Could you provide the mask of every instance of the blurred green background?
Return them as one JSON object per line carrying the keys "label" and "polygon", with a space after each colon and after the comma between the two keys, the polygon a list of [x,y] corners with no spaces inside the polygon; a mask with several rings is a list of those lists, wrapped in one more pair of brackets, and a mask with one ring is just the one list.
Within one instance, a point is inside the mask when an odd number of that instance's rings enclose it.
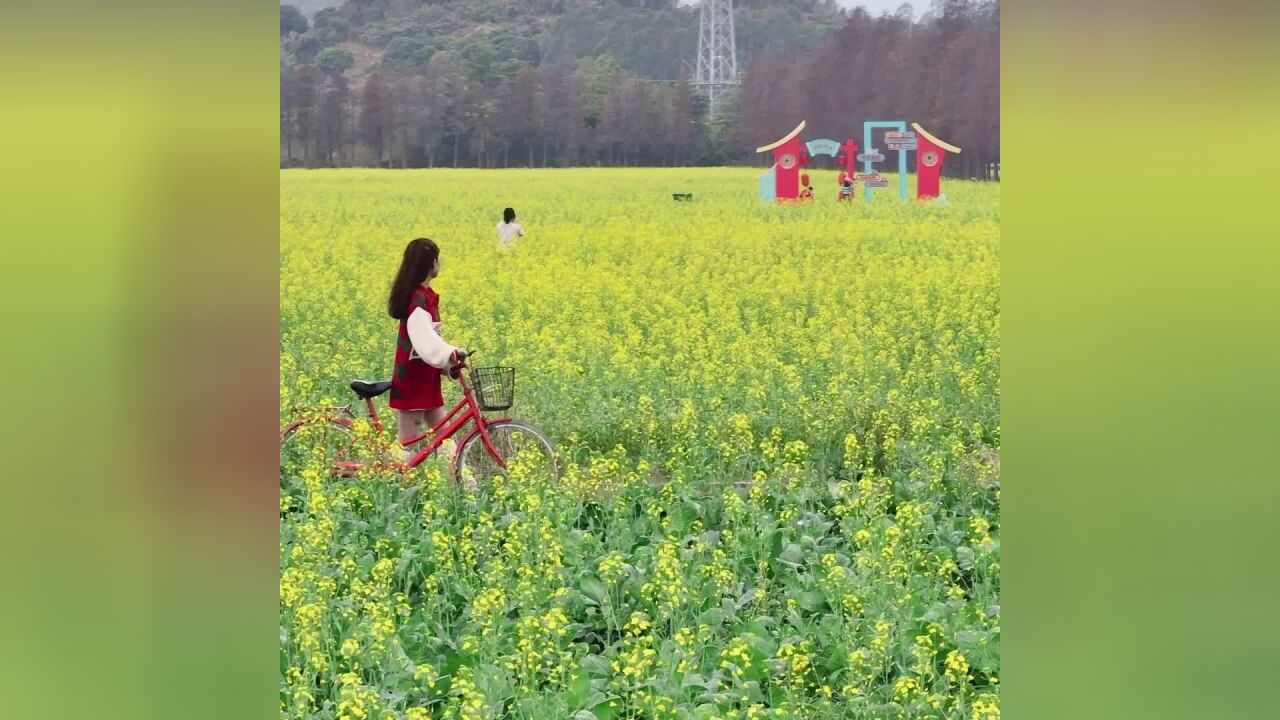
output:
{"label": "blurred green background", "polygon": [[1002,258],[1004,542],[1003,710],[1011,717],[1230,718],[1271,715],[1264,682],[1274,668],[1276,564],[1276,474],[1271,458],[1276,418],[1277,274],[1277,91],[1275,46],[1263,39],[1277,30],[1274,4],[1164,2],[1131,4],[1080,2],[1051,4],[1005,3],[1002,28],[1003,176]]}
{"label": "blurred green background", "polygon": [[0,662],[1,717],[214,718],[270,717],[277,712],[277,488],[271,469],[277,420],[278,338],[277,8],[266,3],[126,2],[8,4],[0,14],[0,111],[3,280],[6,326],[5,492],[0,508],[5,575],[0,584],[0,625],[8,648]]}
{"label": "blurred green background", "polygon": [[[0,622],[8,647],[0,673],[5,717],[264,717],[277,714],[277,508],[272,439],[277,420],[278,8],[257,2],[81,2],[7,6],[0,27],[3,240],[8,408],[4,436],[9,469],[0,513],[5,565]],[[1276,163],[1280,159],[1275,2],[1004,3],[1003,395],[1004,710],[1011,717],[1267,717],[1275,630],[1277,474],[1271,461],[1277,412]]]}

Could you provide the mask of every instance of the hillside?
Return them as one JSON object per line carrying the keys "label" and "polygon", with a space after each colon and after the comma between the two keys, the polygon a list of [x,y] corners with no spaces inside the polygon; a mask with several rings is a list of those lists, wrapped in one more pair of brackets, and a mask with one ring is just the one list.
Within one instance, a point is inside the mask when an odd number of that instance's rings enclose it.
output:
{"label": "hillside", "polygon": [[[454,51],[472,66],[476,80],[512,79],[520,67],[568,64],[585,57],[611,56],[626,74],[653,80],[675,80],[683,70],[690,73],[697,50],[698,8],[671,0],[370,0],[336,3],[331,0],[300,0],[291,4],[310,18],[307,30],[282,42],[282,53],[285,64],[312,63],[328,48],[338,48],[352,55],[351,76],[359,79],[375,66],[423,66],[437,50]],[[842,24],[845,13],[833,0],[737,0],[736,7],[737,46],[743,68],[753,57],[815,46]]]}
{"label": "hillside", "polygon": [[281,164],[286,166],[387,165],[402,167],[462,166],[697,165],[757,162],[753,149],[805,119],[816,136],[846,136],[869,118],[905,118],[921,122],[966,151],[943,171],[965,177],[984,176],[999,157],[999,0],[934,0],[919,18],[906,2],[892,13],[843,9],[832,0],[736,0],[735,22],[741,85],[716,117],[709,116],[703,95],[690,83],[698,42],[698,7],[671,0],[350,0],[309,17],[292,5],[281,6]]}

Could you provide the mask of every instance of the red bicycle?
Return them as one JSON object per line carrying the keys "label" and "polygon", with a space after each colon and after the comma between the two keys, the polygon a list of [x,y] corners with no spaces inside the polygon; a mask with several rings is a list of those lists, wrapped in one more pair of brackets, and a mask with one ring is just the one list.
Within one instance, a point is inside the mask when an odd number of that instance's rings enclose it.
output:
{"label": "red bicycle", "polygon": [[[508,462],[523,453],[555,476],[558,471],[553,444],[541,430],[525,422],[508,417],[487,419],[483,412],[507,410],[514,402],[514,369],[509,367],[472,368],[470,386],[464,375],[467,360],[476,353],[471,351],[447,373],[461,388],[462,398],[440,422],[423,433],[403,443],[387,440],[378,414],[372,400],[390,390],[391,382],[351,381],[350,388],[365,404],[367,415],[375,433],[375,440],[371,447],[356,449],[355,415],[349,406],[311,408],[300,418],[282,427],[280,433],[282,491],[296,485],[311,453],[318,447],[333,460],[331,471],[336,476],[350,477],[363,468],[406,473],[422,463],[470,423],[475,423],[462,437],[450,466],[453,477],[472,486],[506,470]],[[411,447],[429,438],[409,459],[395,458],[397,449]],[[368,452],[372,457],[357,457],[362,452]]]}

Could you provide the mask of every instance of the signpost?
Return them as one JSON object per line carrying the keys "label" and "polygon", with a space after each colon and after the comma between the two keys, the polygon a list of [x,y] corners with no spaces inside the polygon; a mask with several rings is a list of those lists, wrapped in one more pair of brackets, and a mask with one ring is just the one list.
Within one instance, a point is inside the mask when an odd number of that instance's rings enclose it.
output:
{"label": "signpost", "polygon": [[888,131],[884,136],[887,147],[891,150],[910,151],[917,149],[917,137],[915,132],[911,131]]}
{"label": "signpost", "polygon": [[[864,126],[864,146],[869,151],[857,158],[864,163],[864,173],[872,172],[871,163],[883,161],[884,156],[870,146],[872,130],[884,128],[890,131],[885,134],[886,142],[892,150],[896,150],[898,154],[899,197],[905,201],[907,190],[906,155],[907,149],[902,146],[915,142],[915,133],[908,134],[906,121],[865,121]],[[864,182],[866,202],[872,201],[872,189],[876,187],[887,187],[887,179],[881,178],[877,180],[871,180]]]}

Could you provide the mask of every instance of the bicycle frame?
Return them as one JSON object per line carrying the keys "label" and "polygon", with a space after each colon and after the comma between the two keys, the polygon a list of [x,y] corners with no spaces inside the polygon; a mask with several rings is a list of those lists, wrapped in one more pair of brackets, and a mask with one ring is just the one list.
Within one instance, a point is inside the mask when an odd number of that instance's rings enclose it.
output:
{"label": "bicycle frame", "polygon": [[[464,435],[458,443],[459,450],[475,435],[479,434],[486,451],[505,470],[505,462],[493,444],[488,432],[488,424],[462,371],[467,367],[464,363],[456,366],[454,378],[461,388],[463,397],[442,420],[421,434],[399,444],[406,448],[433,436],[431,441],[416,452],[406,462],[393,464],[408,470],[415,468],[440,448],[444,441],[457,435],[469,422],[474,421],[476,426]],[[313,417],[298,419],[284,427],[281,432],[282,438],[298,427],[318,419],[330,422],[350,429],[356,416],[349,405],[331,407],[319,407],[312,409],[318,413]],[[345,475],[358,471],[367,461],[340,458],[335,458],[335,471]],[[384,429],[371,398],[364,398],[367,416],[377,436],[383,436]],[[455,457],[453,471],[460,472],[461,457]],[[494,418],[493,423],[511,418]],[[374,465],[382,465],[382,461],[374,461]]]}
{"label": "bicycle frame", "polygon": [[[478,432],[484,446],[492,458],[505,470],[506,466],[501,456],[493,445],[488,433],[487,423],[462,372],[466,365],[459,365],[456,369],[457,374],[455,378],[461,388],[463,397],[440,422],[421,434],[399,444],[408,447],[434,435],[431,441],[416,452],[406,463],[408,469],[415,468],[433,454],[446,440],[451,438],[469,422],[475,420],[476,428],[466,434],[458,444],[460,449],[470,437]],[[456,458],[456,462],[460,462],[462,458]]]}

